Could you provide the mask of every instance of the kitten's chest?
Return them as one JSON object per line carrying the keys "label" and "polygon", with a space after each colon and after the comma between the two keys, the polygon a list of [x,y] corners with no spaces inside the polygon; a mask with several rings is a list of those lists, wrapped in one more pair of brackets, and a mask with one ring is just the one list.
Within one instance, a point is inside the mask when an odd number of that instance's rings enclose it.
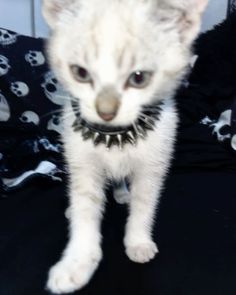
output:
{"label": "kitten's chest", "polygon": [[103,157],[103,162],[104,170],[108,178],[112,178],[117,179],[123,178],[131,174],[135,170],[138,163],[138,156],[139,152],[138,148],[134,147],[132,149],[132,147],[129,149],[125,149],[121,151],[116,149],[111,149],[111,150],[101,154],[102,159]]}

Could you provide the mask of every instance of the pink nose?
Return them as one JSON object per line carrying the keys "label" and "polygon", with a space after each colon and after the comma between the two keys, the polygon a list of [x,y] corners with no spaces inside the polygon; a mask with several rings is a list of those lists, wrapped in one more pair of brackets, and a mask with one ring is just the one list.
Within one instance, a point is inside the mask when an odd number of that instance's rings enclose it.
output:
{"label": "pink nose", "polygon": [[108,85],[102,89],[101,90],[98,94],[96,98],[95,103],[96,110],[99,116],[105,121],[110,121],[115,118],[118,112],[120,105],[120,94],[115,90],[113,86]]}
{"label": "pink nose", "polygon": [[116,115],[116,113],[108,113],[98,112],[99,116],[105,121],[111,121]]}

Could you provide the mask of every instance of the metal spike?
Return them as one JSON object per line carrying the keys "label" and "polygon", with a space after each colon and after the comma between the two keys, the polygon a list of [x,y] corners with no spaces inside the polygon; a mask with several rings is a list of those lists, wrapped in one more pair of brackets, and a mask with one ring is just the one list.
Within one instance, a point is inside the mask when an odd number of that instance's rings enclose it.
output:
{"label": "metal spike", "polygon": [[160,118],[160,112],[156,112],[155,114],[152,114],[152,118],[155,120],[159,120]]}
{"label": "metal spike", "polygon": [[132,132],[133,131],[128,131],[126,134],[126,138],[128,142],[129,142],[133,145],[137,144],[136,143],[136,139]]}
{"label": "metal spike", "polygon": [[136,139],[134,133],[135,132],[129,131],[128,130],[127,134],[134,142]]}
{"label": "metal spike", "polygon": [[74,129],[75,132],[81,131],[82,127],[81,125],[77,125]]}
{"label": "metal spike", "polygon": [[73,124],[72,125],[73,128],[77,126],[79,124],[80,126],[81,122],[81,119],[76,118]]}
{"label": "metal spike", "polygon": [[149,130],[154,130],[155,128],[156,123],[155,122],[154,120],[150,120],[149,118],[146,118],[145,123],[145,127]]}
{"label": "metal spike", "polygon": [[75,113],[75,114],[79,114],[80,112],[79,111],[80,107],[79,109],[79,105],[78,101],[72,100],[71,103],[73,110]]}
{"label": "metal spike", "polygon": [[82,130],[82,135],[83,137],[87,136],[90,132],[89,128],[85,127],[83,127]]}
{"label": "metal spike", "polygon": [[134,132],[136,137],[140,136],[139,135],[139,129],[138,131],[137,126],[135,122],[133,125]]}
{"label": "metal spike", "polygon": [[75,132],[81,131],[80,130],[84,127],[78,122],[74,122],[73,126],[71,127],[73,127]]}
{"label": "metal spike", "polygon": [[144,124],[146,129],[150,130],[154,130],[155,125],[154,121],[149,118],[145,116],[141,117],[138,119],[141,120]]}
{"label": "metal spike", "polygon": [[155,119],[153,118],[154,117],[144,116],[145,122],[146,122],[152,125],[152,127],[155,123]]}
{"label": "metal spike", "polygon": [[91,138],[93,135],[93,133],[89,130],[88,132],[83,135],[83,139],[86,140],[91,139]]}
{"label": "metal spike", "polygon": [[128,141],[131,145],[135,146],[136,145],[136,141],[131,140],[133,139],[127,138],[127,143]]}
{"label": "metal spike", "polygon": [[122,136],[123,135],[119,134],[117,136],[119,149],[122,150],[123,147]]}
{"label": "metal spike", "polygon": [[112,142],[112,139],[110,135],[106,135],[105,139],[106,141],[106,148],[109,150],[111,146]]}
{"label": "metal spike", "polygon": [[145,128],[144,130],[143,127],[140,127],[142,126],[138,124],[137,127],[139,136],[142,138],[145,138],[146,134]]}
{"label": "metal spike", "polygon": [[100,133],[96,132],[95,131],[93,139],[94,141],[98,138],[99,134]]}
{"label": "metal spike", "polygon": [[97,132],[94,134],[93,142],[96,147],[100,142],[101,140],[101,134]]}
{"label": "metal spike", "polygon": [[155,126],[151,124],[148,124],[147,122],[143,123],[145,124],[145,128],[148,130],[149,130],[153,131],[155,128]]}

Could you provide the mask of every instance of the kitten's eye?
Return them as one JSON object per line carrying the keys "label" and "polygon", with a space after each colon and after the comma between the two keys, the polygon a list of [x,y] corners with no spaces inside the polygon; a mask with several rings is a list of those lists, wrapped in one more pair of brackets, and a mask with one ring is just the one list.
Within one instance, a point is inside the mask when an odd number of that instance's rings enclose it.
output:
{"label": "kitten's eye", "polygon": [[152,76],[152,72],[138,71],[133,73],[132,73],[129,78],[127,82],[127,86],[137,88],[143,88],[147,86],[150,82]]}
{"label": "kitten's eye", "polygon": [[76,80],[82,83],[90,83],[92,81],[91,77],[89,73],[85,68],[75,65],[71,65],[71,67],[70,65],[71,71],[73,75]]}

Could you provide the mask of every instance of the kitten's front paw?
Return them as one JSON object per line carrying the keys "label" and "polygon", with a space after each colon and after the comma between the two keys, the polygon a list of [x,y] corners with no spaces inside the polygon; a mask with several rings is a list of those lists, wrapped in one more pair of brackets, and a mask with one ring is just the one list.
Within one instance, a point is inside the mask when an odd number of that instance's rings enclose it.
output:
{"label": "kitten's front paw", "polygon": [[134,245],[126,247],[126,253],[130,260],[131,260],[138,263],[144,263],[148,262],[153,259],[158,252],[158,249],[156,245],[153,241],[149,241],[151,242],[147,242]]}
{"label": "kitten's front paw", "polygon": [[68,293],[73,292],[80,289],[86,285],[89,281],[97,268],[100,261],[101,257],[91,258],[87,261],[80,262],[79,260],[71,258],[69,259],[66,258],[59,262],[54,266],[50,269],[49,274],[47,285],[47,289],[53,293],[56,294]]}

